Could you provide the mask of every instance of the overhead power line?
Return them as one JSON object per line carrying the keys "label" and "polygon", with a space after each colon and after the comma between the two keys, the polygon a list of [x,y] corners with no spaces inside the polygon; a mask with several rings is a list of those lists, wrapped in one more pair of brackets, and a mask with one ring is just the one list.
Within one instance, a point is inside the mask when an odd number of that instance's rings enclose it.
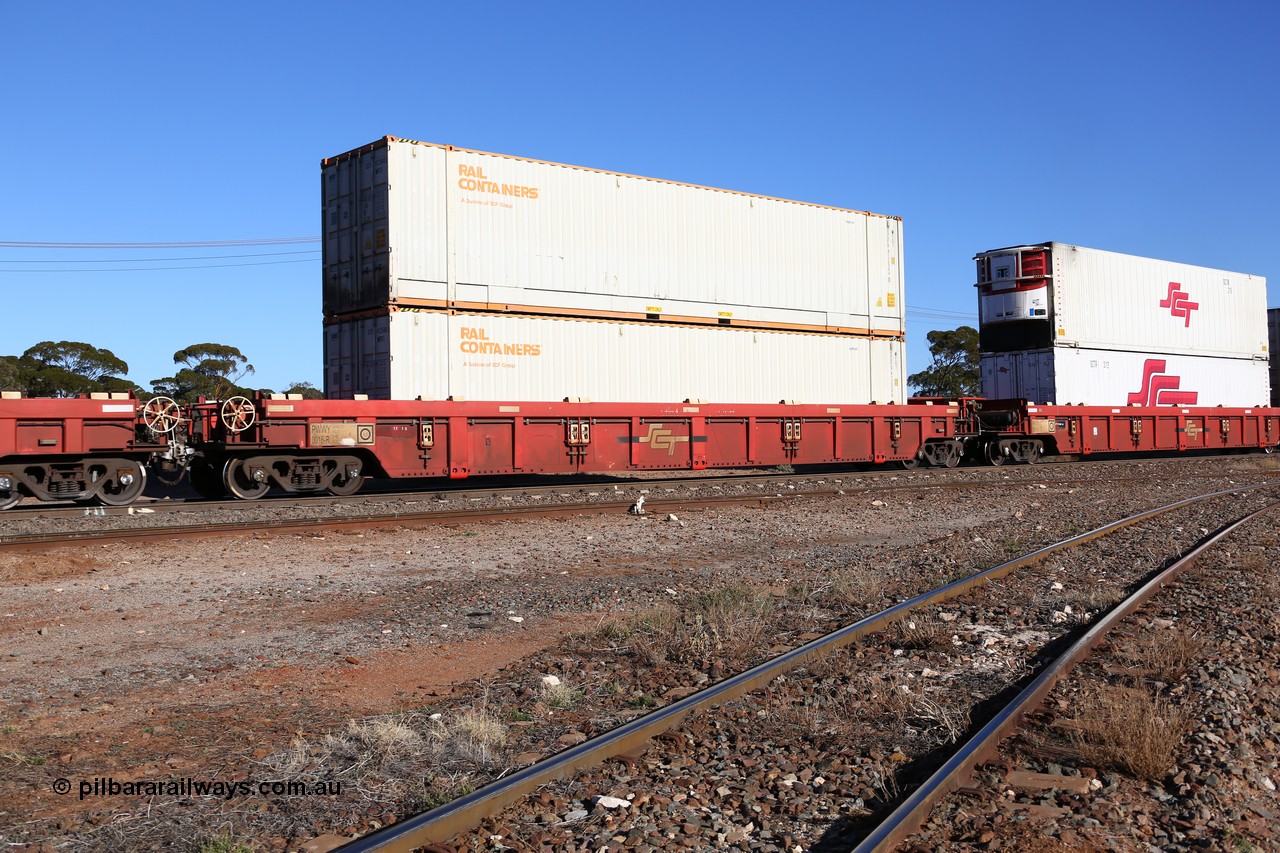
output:
{"label": "overhead power line", "polygon": [[305,244],[321,242],[320,236],[302,237],[256,238],[241,240],[187,241],[183,242],[51,242],[29,241],[0,241],[0,248],[75,249],[121,249],[166,248],[240,247],[255,246]]}
{"label": "overhead power line", "polygon": [[144,258],[100,258],[81,260],[68,258],[48,259],[16,259],[12,260],[0,259],[0,264],[17,263],[40,263],[44,264],[65,263],[77,264],[143,262],[206,260],[217,260],[288,255],[309,254],[316,254],[319,249],[285,252],[256,253],[242,254],[166,257]]}
{"label": "overhead power line", "polygon": [[60,269],[0,269],[0,274],[13,273],[83,273],[148,272],[152,271],[206,269],[275,265],[318,262],[319,258],[304,258],[290,260],[226,264],[206,264],[183,266],[124,268]]}
{"label": "overhead power line", "polygon": [[908,320],[924,318],[946,320],[976,320],[976,312],[957,312],[906,305]]}

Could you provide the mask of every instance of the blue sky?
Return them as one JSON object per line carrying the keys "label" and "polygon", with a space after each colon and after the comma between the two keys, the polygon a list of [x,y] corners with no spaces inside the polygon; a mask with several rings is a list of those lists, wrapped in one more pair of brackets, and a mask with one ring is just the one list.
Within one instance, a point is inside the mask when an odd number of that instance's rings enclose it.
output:
{"label": "blue sky", "polygon": [[[904,219],[909,371],[928,365],[927,331],[977,321],[971,257],[980,250],[1021,243],[1053,240],[1266,276],[1272,305],[1280,305],[1280,49],[1280,5],[1268,2],[884,3],[331,3],[72,2],[6,6],[0,242],[187,243],[318,236],[320,226],[319,161],[390,135],[897,215]],[[278,389],[298,379],[323,384],[318,243],[218,249],[35,249],[0,246],[0,354],[17,354],[41,340],[82,340],[116,352],[139,385],[172,373],[172,352],[205,340],[238,346],[258,369],[251,384]]]}

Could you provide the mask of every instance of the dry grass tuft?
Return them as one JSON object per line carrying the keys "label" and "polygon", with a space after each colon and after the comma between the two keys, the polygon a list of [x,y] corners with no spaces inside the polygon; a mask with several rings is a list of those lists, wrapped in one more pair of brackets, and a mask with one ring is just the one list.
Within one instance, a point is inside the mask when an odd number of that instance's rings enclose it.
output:
{"label": "dry grass tuft", "polygon": [[1114,605],[1117,599],[1116,593],[1099,584],[1083,583],[1074,583],[1065,590],[1056,592],[1051,600],[1046,602],[1056,611],[1073,611],[1077,618],[1071,621],[1083,623],[1089,621],[1091,613],[1097,613],[1108,609]]}
{"label": "dry grass tuft", "polygon": [[[330,733],[316,746],[306,745],[307,754],[317,770],[332,768],[343,774],[354,772],[363,775],[372,772],[384,774],[394,772],[422,754],[425,747],[422,735],[393,718],[376,718],[364,721],[349,721],[346,729],[339,733]],[[278,764],[297,760],[305,746],[296,741]]]}
{"label": "dry grass tuft", "polygon": [[1170,769],[1176,748],[1191,729],[1193,718],[1191,713],[1144,689],[1115,686],[1105,686],[1084,695],[1077,708],[1078,729],[1072,733],[1073,746],[1087,765],[1121,770],[1143,780],[1160,781]]}
{"label": "dry grass tuft", "polygon": [[911,717],[907,720],[910,725],[940,744],[951,744],[959,742],[970,726],[969,709],[962,704],[953,707],[922,694],[916,694],[911,704]]}
{"label": "dry grass tuft", "polygon": [[250,844],[238,841],[230,835],[223,833],[204,842],[198,847],[198,853],[253,853],[254,848]]}
{"label": "dry grass tuft", "polygon": [[836,574],[831,583],[828,598],[832,604],[858,609],[877,610],[882,602],[887,598],[893,586],[893,582],[882,572],[865,565],[851,566]]}
{"label": "dry grass tuft", "polygon": [[312,781],[335,779],[360,783],[360,789],[401,788],[412,777],[424,778],[427,772],[446,773],[464,781],[477,767],[491,769],[502,763],[508,728],[482,701],[479,706],[460,710],[451,716],[415,714],[350,721],[344,730],[326,735],[317,741],[295,739],[289,748],[264,761],[276,777]]}
{"label": "dry grass tuft", "polygon": [[778,713],[778,718],[781,723],[795,727],[822,748],[843,745],[864,735],[867,722],[863,716],[862,697],[840,687],[840,689],[817,692],[807,697],[803,704],[789,704]]}
{"label": "dry grass tuft", "polygon": [[614,616],[604,621],[588,639],[606,640],[625,647],[641,665],[654,666],[667,663],[703,665],[714,657],[731,666],[753,659],[776,631],[777,602],[769,588],[735,584],[695,596],[682,607],[668,605],[633,615]]}
{"label": "dry grass tuft", "polygon": [[902,720],[911,713],[912,701],[915,695],[912,685],[907,679],[896,675],[871,675],[870,684],[863,688],[863,698],[876,713],[892,719]]}
{"label": "dry grass tuft", "polygon": [[1142,670],[1150,678],[1168,684],[1181,680],[1205,649],[1206,643],[1204,639],[1182,627],[1178,627],[1168,631],[1148,630],[1129,640],[1119,651],[1120,655]]}
{"label": "dry grass tuft", "polygon": [[551,684],[544,682],[539,686],[540,701],[549,708],[566,709],[574,707],[583,697],[583,691],[572,686],[563,680],[557,683]]}
{"label": "dry grass tuft", "polygon": [[950,628],[934,615],[925,613],[914,613],[894,623],[889,630],[890,641],[899,648],[915,650],[952,650],[951,640],[952,632]]}
{"label": "dry grass tuft", "polygon": [[467,709],[450,722],[439,721],[435,734],[442,751],[451,756],[463,759],[485,767],[494,765],[501,758],[501,748],[505,746],[508,729],[505,723],[483,705],[478,708]]}

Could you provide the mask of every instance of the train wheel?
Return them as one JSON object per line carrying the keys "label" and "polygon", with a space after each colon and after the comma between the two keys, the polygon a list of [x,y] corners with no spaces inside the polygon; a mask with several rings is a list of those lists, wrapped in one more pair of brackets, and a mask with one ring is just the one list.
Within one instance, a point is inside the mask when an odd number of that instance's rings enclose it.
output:
{"label": "train wheel", "polygon": [[105,506],[125,506],[132,503],[146,487],[146,468],[139,463],[128,460],[107,460],[107,475],[101,482],[97,492],[93,496],[93,500]]}
{"label": "train wheel", "polygon": [[329,485],[327,490],[331,495],[340,496],[348,496],[356,493],[362,486],[365,480],[364,475],[356,474],[355,476],[347,477],[335,477],[333,482]]}
{"label": "train wheel", "polygon": [[1001,447],[998,441],[989,441],[984,445],[983,456],[986,462],[993,466],[1000,466],[1004,464],[1006,460]]}
{"label": "train wheel", "polygon": [[228,459],[224,466],[222,474],[222,482],[226,489],[233,497],[243,500],[256,500],[266,494],[270,487],[268,481],[259,481],[252,478],[248,473],[245,464],[248,460]]}
{"label": "train wheel", "polygon": [[218,500],[227,496],[227,490],[217,469],[213,465],[196,463],[190,468],[189,475],[192,488],[201,496],[210,500]]}
{"label": "train wheel", "polygon": [[1268,445],[1262,448],[1262,452],[1265,454],[1272,454],[1276,452],[1276,445]]}
{"label": "train wheel", "polygon": [[958,466],[964,457],[962,446],[959,442],[953,441],[948,444],[946,450],[947,454],[943,464],[946,468],[954,468]]}
{"label": "train wheel", "polygon": [[0,492],[0,511],[13,507],[22,500],[22,496],[16,484],[11,482],[10,487]]}
{"label": "train wheel", "polygon": [[1027,464],[1035,464],[1040,460],[1042,453],[1042,445],[1038,442],[1033,442],[1027,451],[1024,460]]}
{"label": "train wheel", "polygon": [[909,459],[900,460],[899,463],[900,467],[906,470],[913,470],[918,468],[920,461],[918,457],[913,457]]}

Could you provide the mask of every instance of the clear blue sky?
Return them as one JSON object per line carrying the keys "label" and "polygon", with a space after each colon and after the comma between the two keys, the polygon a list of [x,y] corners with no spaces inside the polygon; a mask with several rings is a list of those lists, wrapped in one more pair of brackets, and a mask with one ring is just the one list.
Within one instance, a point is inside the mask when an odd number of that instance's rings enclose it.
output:
{"label": "clear blue sky", "polygon": [[[1267,276],[1273,305],[1280,304],[1280,47],[1280,6],[1272,2],[878,3],[519,3],[148,2],[5,3],[3,158],[0,241],[124,243],[223,241],[318,236],[320,226],[319,160],[390,135],[897,215],[904,219],[909,371],[928,365],[927,331],[976,321],[972,254],[1016,243],[1054,240]],[[82,340],[116,352],[139,385],[172,373],[172,352],[205,340],[238,346],[258,369],[252,384],[279,389],[297,379],[323,385],[319,244],[224,249],[0,249],[0,354],[17,354],[41,340]]]}

